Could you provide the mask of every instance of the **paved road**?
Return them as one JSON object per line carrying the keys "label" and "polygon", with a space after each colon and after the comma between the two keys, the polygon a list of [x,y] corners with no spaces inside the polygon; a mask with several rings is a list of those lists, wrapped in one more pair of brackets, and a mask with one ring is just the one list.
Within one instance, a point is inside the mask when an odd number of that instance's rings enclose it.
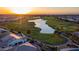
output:
{"label": "paved road", "polygon": [[[69,41],[66,43],[74,45],[79,47],[79,45],[78,45],[73,42],[72,41],[72,40],[64,35],[60,34],[63,35],[61,36],[67,39]],[[64,34],[65,34],[65,33],[64,32]]]}

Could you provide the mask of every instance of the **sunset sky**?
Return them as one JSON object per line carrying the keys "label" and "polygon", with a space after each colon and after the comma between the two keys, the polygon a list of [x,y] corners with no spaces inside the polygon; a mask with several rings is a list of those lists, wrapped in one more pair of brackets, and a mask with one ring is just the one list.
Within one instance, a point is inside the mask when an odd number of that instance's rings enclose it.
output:
{"label": "sunset sky", "polygon": [[39,7],[33,7],[35,8],[31,7],[33,8],[29,7],[31,8],[27,7],[0,7],[0,14],[79,14],[79,8],[75,7],[72,8],[68,7],[41,7],[37,8]]}

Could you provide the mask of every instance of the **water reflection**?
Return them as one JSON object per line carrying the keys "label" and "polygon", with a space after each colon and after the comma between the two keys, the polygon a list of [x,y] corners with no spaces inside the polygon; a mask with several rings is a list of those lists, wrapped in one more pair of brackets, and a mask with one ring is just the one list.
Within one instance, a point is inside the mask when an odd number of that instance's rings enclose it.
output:
{"label": "water reflection", "polygon": [[48,33],[48,34],[56,32],[54,31],[56,30],[52,28],[46,24],[46,20],[40,19],[36,19],[34,20],[30,20],[27,22],[34,22],[35,23],[35,27],[37,27],[41,29],[40,33]]}

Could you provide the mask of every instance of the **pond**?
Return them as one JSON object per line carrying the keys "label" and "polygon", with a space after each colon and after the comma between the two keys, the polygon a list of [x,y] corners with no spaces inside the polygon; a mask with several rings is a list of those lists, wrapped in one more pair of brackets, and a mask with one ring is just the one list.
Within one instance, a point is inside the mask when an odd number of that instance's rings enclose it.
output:
{"label": "pond", "polygon": [[28,20],[28,22],[34,22],[35,23],[35,27],[37,27],[41,29],[40,33],[44,33],[51,34],[55,32],[55,29],[52,28],[46,24],[46,22],[47,20],[40,19],[37,19],[33,20]]}

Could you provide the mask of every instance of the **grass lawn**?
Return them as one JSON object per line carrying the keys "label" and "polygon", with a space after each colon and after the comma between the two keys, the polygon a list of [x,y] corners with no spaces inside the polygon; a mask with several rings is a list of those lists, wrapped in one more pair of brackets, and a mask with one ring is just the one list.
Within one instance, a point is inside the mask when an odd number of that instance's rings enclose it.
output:
{"label": "grass lawn", "polygon": [[33,29],[31,35],[33,39],[36,39],[41,41],[44,42],[52,44],[60,44],[64,42],[63,38],[61,38],[61,36],[57,34],[43,34],[39,33],[38,29],[37,32],[35,29],[33,32]]}
{"label": "grass lawn", "polygon": [[[4,25],[4,27],[8,28],[8,29],[10,29],[10,30],[12,29],[16,31],[19,31],[22,32],[22,33],[27,34],[27,30],[31,30],[31,34],[30,34],[32,36],[33,39],[36,39],[41,41],[46,42],[51,44],[62,44],[64,42],[64,39],[63,38],[61,38],[61,36],[57,34],[42,34],[40,33],[40,29],[39,28],[35,28],[34,25],[36,25],[34,23],[28,23],[27,21],[26,23],[18,24],[17,22],[14,22],[12,23],[11,22],[6,24],[6,25]],[[76,27],[74,25],[67,22],[62,22],[63,21],[57,20],[56,18],[53,17],[45,17],[46,20],[49,20],[47,22],[47,24],[53,28],[53,27],[58,30],[58,29],[62,31],[63,30],[63,31],[73,31],[76,30]],[[71,25],[70,27],[69,25]],[[64,28],[62,29],[62,28]],[[64,29],[64,30],[63,29]]]}
{"label": "grass lawn", "polygon": [[44,17],[45,20],[47,20],[47,24],[53,28],[57,29],[56,30],[69,32],[76,31],[78,28],[79,30],[79,24],[74,23],[70,22],[65,22],[67,21],[60,20],[55,17]]}

